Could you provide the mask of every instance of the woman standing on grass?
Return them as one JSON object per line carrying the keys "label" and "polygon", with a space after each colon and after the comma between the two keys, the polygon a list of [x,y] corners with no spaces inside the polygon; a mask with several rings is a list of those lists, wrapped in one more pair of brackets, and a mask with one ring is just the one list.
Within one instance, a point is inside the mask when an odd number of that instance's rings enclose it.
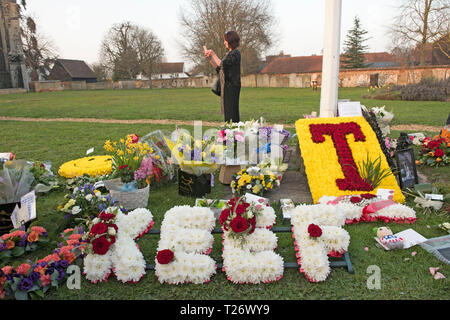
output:
{"label": "woman standing on grass", "polygon": [[240,43],[240,38],[236,31],[227,31],[224,35],[224,44],[228,51],[222,60],[219,59],[214,51],[205,49],[205,55],[219,74],[221,89],[221,111],[225,118],[225,122],[240,122],[239,111],[239,101],[241,86],[241,56],[240,52],[237,48]]}

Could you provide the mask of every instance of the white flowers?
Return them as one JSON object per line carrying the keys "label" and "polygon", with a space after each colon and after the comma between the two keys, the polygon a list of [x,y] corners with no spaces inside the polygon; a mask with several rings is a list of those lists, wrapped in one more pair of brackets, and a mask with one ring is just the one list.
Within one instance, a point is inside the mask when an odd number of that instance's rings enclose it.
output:
{"label": "white flowers", "polygon": [[262,214],[259,215],[256,219],[256,228],[271,228],[274,224],[276,219],[276,215],[274,210],[272,207],[268,206],[262,206]]}
{"label": "white flowers", "polygon": [[116,235],[116,242],[113,244],[105,255],[99,255],[92,253],[88,254],[84,259],[84,272],[88,280],[94,283],[101,281],[106,281],[112,270],[119,281],[126,282],[137,282],[145,275],[146,263],[144,257],[135,243],[135,239],[141,236],[153,226],[153,216],[149,210],[139,208],[126,215],[119,211],[116,216],[117,234],[114,228],[108,228],[108,234],[112,236]]}
{"label": "white flowers", "polygon": [[93,195],[91,194],[89,194],[85,196],[85,198],[87,201],[91,201],[93,197]]}
{"label": "white flowers", "polygon": [[227,275],[228,280],[234,283],[250,283],[254,284],[271,282],[281,280],[284,270],[284,262],[282,257],[274,252],[277,247],[277,236],[266,228],[273,226],[275,219],[275,213],[272,207],[264,207],[262,214],[258,216],[255,231],[251,234],[246,236],[246,241],[242,243],[224,234],[223,251],[223,268]]}
{"label": "white flowers", "polygon": [[357,203],[351,203],[350,199],[356,196],[334,197],[325,196],[319,199],[318,203],[323,206],[328,206],[332,211],[331,207],[334,207],[336,211],[343,213],[348,223],[363,221],[371,221],[382,220],[385,222],[393,221],[398,222],[405,222],[410,223],[415,221],[416,217],[414,209],[404,205],[396,203],[390,200],[384,200],[378,197],[370,199],[363,199]]}
{"label": "white flowers", "polygon": [[207,255],[211,252],[214,243],[214,239],[211,233],[216,223],[213,212],[209,208],[182,206],[176,206],[165,213],[164,219],[161,226],[161,235],[157,250],[160,251],[168,249],[174,252],[174,260],[166,264],[161,264],[155,257],[155,274],[160,282],[172,284],[190,283],[201,284],[209,281],[211,276],[216,273],[216,264],[214,260]]}
{"label": "white flowers", "polygon": [[74,206],[71,211],[72,215],[75,215],[81,212],[81,208],[78,206]]}
{"label": "white flowers", "polygon": [[[301,272],[305,273],[307,279],[313,282],[324,281],[328,276],[330,272],[330,268],[327,254],[336,253],[340,254],[347,251],[350,240],[348,232],[341,228],[345,223],[346,218],[344,214],[336,209],[336,207],[331,205],[300,205],[291,211],[291,222],[293,226],[293,235],[295,239],[295,248],[297,252],[298,263],[301,265]],[[308,227],[312,224],[319,225],[322,232],[321,236],[316,238],[311,237],[308,231]]]}

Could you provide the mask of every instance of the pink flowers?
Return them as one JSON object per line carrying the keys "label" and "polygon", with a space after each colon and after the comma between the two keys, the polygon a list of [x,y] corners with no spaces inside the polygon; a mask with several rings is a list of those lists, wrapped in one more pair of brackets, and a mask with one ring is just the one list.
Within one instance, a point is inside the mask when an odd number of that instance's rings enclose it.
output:
{"label": "pink flowers", "polygon": [[144,180],[149,176],[153,175],[153,160],[150,158],[144,158],[141,163],[141,165],[139,169],[135,171],[134,175],[134,179],[137,180]]}
{"label": "pink flowers", "polygon": [[437,271],[441,268],[437,267],[436,268],[434,267],[430,267],[429,270],[431,274],[432,275],[433,275],[435,280],[443,279],[446,277],[441,273]]}
{"label": "pink flowers", "polygon": [[19,274],[26,275],[28,275],[28,272],[31,267],[32,266],[26,263],[24,263],[20,265],[16,268],[16,272]]}

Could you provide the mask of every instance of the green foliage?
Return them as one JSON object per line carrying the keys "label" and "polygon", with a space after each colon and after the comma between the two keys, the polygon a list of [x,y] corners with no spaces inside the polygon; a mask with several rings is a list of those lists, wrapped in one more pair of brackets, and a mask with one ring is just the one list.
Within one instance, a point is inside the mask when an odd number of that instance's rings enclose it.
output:
{"label": "green foliage", "polygon": [[364,181],[371,185],[375,189],[380,185],[383,180],[393,174],[390,169],[381,169],[381,156],[372,161],[368,153],[366,159],[357,163],[358,169],[359,172]]}
{"label": "green foliage", "polygon": [[354,19],[354,25],[352,29],[348,31],[347,38],[344,43],[343,66],[344,69],[350,69],[363,68],[368,66],[365,62],[364,52],[369,48],[363,43],[369,39],[364,37],[368,32],[362,28],[359,18],[356,16]]}

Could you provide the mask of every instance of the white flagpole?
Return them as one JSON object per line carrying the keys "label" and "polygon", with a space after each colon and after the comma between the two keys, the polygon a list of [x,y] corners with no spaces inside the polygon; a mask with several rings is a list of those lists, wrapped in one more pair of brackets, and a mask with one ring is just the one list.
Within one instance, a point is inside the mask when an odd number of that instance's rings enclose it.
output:
{"label": "white flagpole", "polygon": [[324,40],[323,62],[322,71],[321,102],[320,100],[320,117],[335,117],[337,105],[338,97],[339,68],[340,58],[340,44],[341,20],[342,0],[325,0],[326,4],[325,17]]}

